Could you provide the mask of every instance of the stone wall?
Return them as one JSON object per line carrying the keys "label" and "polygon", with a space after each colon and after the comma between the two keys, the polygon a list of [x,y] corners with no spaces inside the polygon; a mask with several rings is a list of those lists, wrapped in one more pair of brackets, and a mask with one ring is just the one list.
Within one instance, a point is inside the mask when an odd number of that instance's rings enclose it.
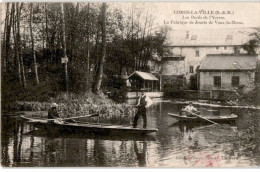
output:
{"label": "stone wall", "polygon": [[[239,76],[239,85],[244,85],[245,87],[243,88],[247,91],[251,91],[254,86],[254,83],[255,73],[251,71],[245,71],[227,72],[207,72],[201,71],[200,74],[200,90],[221,90],[219,89],[226,90],[233,90],[236,88],[232,86],[231,80],[232,76]],[[214,86],[213,81],[213,77],[216,76],[221,76],[221,86],[219,87]]]}

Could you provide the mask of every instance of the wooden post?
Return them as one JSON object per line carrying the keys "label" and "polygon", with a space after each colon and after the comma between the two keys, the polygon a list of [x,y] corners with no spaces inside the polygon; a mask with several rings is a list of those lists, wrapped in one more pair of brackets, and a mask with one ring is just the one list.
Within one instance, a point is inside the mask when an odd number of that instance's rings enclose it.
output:
{"label": "wooden post", "polygon": [[160,81],[159,86],[159,91],[163,90],[162,89],[162,73],[160,76],[160,80],[159,83]]}

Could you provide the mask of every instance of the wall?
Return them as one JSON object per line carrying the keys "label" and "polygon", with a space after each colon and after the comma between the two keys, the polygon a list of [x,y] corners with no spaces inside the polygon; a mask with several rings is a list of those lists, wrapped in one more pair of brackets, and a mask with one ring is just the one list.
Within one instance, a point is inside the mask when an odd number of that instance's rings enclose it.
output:
{"label": "wall", "polygon": [[184,75],[185,71],[185,61],[183,60],[178,61],[174,60],[162,60],[161,65],[161,74],[164,75]]}
{"label": "wall", "polygon": [[[250,71],[246,71],[228,72],[206,72],[202,71],[201,73],[200,71],[200,90],[217,90],[221,89],[232,90],[234,89],[231,84],[231,80],[232,76],[239,76],[240,78],[240,85],[245,85],[245,89],[246,91],[250,91],[253,88],[254,84],[252,81],[254,81],[255,75],[255,73]],[[221,76],[221,87],[215,87],[213,84],[213,76]]]}
{"label": "wall", "polygon": [[148,60],[148,64],[147,65],[149,66],[150,70],[151,73],[156,74],[154,73],[159,73],[161,69],[161,66],[159,61],[153,60]]}

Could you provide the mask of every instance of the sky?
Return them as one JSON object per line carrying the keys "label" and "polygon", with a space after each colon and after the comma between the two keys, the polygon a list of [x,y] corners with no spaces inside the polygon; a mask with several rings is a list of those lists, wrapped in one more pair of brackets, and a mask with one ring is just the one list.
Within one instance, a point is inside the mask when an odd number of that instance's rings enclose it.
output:
{"label": "sky", "polygon": [[[152,11],[155,17],[155,23],[159,26],[167,26],[173,28],[174,30],[189,29],[206,29],[229,28],[239,28],[256,27],[260,27],[260,2],[146,2],[145,4],[151,6]],[[118,2],[114,3],[121,7],[123,11],[127,11],[131,9],[131,3]],[[144,3],[133,2],[136,6],[143,5]],[[218,14],[223,12],[224,10],[225,14]],[[209,24],[210,20],[213,23]],[[204,13],[198,14],[203,11]],[[192,14],[190,14],[192,10]]]}
{"label": "sky", "polygon": [[[132,4],[139,9],[143,10],[143,16],[141,20],[144,24],[146,10],[149,6],[149,12],[153,14],[154,18],[154,27],[167,26],[175,30],[179,30],[186,29],[184,30],[195,29],[207,29],[230,28],[241,28],[256,27],[260,27],[260,1],[256,2],[107,2],[110,8],[119,8],[123,11],[127,13],[131,11]],[[5,17],[5,11],[3,7],[1,10],[1,22]],[[223,11],[229,14],[215,14]],[[203,10],[204,14],[199,14]],[[211,14],[205,14],[205,13],[211,12]]]}

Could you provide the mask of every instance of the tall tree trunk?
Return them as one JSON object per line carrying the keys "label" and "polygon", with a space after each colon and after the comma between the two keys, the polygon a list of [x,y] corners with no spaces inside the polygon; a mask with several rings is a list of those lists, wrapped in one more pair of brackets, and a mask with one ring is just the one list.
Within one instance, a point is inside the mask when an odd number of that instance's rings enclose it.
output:
{"label": "tall tree trunk", "polygon": [[90,44],[89,46],[90,42],[90,24],[89,20],[90,22],[89,17],[90,13],[89,12],[90,8],[90,4],[88,1],[87,14],[87,83],[89,86],[90,72]]}
{"label": "tall tree trunk", "polygon": [[[17,26],[16,21],[18,17],[19,10],[18,3],[16,3],[16,16],[14,13],[13,18],[13,27],[12,25],[13,31],[13,35],[14,45],[14,49],[16,61],[15,65],[15,67],[17,63],[18,69],[17,67],[18,72],[17,70],[18,74],[19,82],[22,86],[21,72],[20,61],[19,54],[18,41],[19,43],[18,38]],[[15,3],[14,4],[15,6]]]}
{"label": "tall tree trunk", "polygon": [[30,6],[30,33],[31,39],[32,49],[34,64],[34,68],[36,83],[39,84],[39,80],[38,73],[37,65],[36,56],[34,43],[33,28],[32,29],[33,19],[33,3],[31,3]]}
{"label": "tall tree trunk", "polygon": [[[2,57],[3,71],[6,71],[6,53],[5,55],[6,51],[6,36],[8,24],[9,18],[9,3],[7,3],[6,6],[6,15],[5,19],[4,32],[2,47],[2,51],[1,55]],[[3,7],[4,6],[1,6],[1,11]]]}
{"label": "tall tree trunk", "polygon": [[[23,80],[23,86],[26,87],[27,86],[26,75],[25,74],[24,63],[22,51],[22,43],[21,45],[21,50],[20,48],[21,58],[21,65]],[[24,42],[26,40],[25,37],[25,27],[24,30]],[[24,50],[26,47],[26,43],[24,43]]]}
{"label": "tall tree trunk", "polygon": [[11,11],[10,16],[9,18],[9,3],[7,3],[7,11],[8,15],[7,24],[6,42],[5,50],[6,60],[6,68],[9,73],[10,69],[10,61],[9,56],[10,48],[11,32],[12,22],[15,8],[13,3],[12,6]]}
{"label": "tall tree trunk", "polygon": [[21,72],[23,84],[23,85],[25,88],[27,84],[26,83],[26,79],[24,69],[23,57],[22,52],[21,34],[20,24],[21,12],[22,8],[24,4],[25,3],[21,3],[20,8],[19,7],[19,3],[17,3],[17,39],[20,60],[21,68]]}
{"label": "tall tree trunk", "polygon": [[[64,5],[65,4],[61,3],[61,14],[62,30],[62,38],[63,54],[63,58],[66,58],[67,60],[66,48],[66,44],[65,29],[65,24],[64,9]],[[67,66],[67,62],[65,62],[64,66],[65,72],[65,76],[66,88],[66,92],[68,92],[68,75]]]}
{"label": "tall tree trunk", "polygon": [[50,50],[49,36],[48,29],[48,14],[47,3],[44,4],[45,10],[45,28],[46,42],[46,48],[47,46]]}
{"label": "tall tree trunk", "polygon": [[137,61],[134,54],[134,35],[133,37],[134,32],[133,34],[134,28],[134,23],[133,19],[134,21],[133,17],[134,15],[133,16],[134,12],[133,2],[132,4],[131,19],[131,42],[132,46],[131,44],[132,51],[131,55],[132,53],[132,60],[134,60],[134,71],[136,71],[137,67]]}
{"label": "tall tree trunk", "polygon": [[143,67],[144,59],[143,60],[144,56],[143,58],[144,52],[143,53],[144,49],[145,38],[147,23],[148,17],[149,5],[147,11],[146,15],[145,24],[142,37],[142,41],[140,55],[140,60],[138,65],[139,67],[139,69]]}
{"label": "tall tree trunk", "polygon": [[102,42],[101,53],[101,58],[98,65],[98,71],[97,69],[96,79],[94,83],[93,92],[96,93],[100,91],[102,81],[103,71],[103,67],[105,59],[106,53],[106,3],[103,3],[101,9],[101,13],[102,19],[101,23],[102,33]]}

